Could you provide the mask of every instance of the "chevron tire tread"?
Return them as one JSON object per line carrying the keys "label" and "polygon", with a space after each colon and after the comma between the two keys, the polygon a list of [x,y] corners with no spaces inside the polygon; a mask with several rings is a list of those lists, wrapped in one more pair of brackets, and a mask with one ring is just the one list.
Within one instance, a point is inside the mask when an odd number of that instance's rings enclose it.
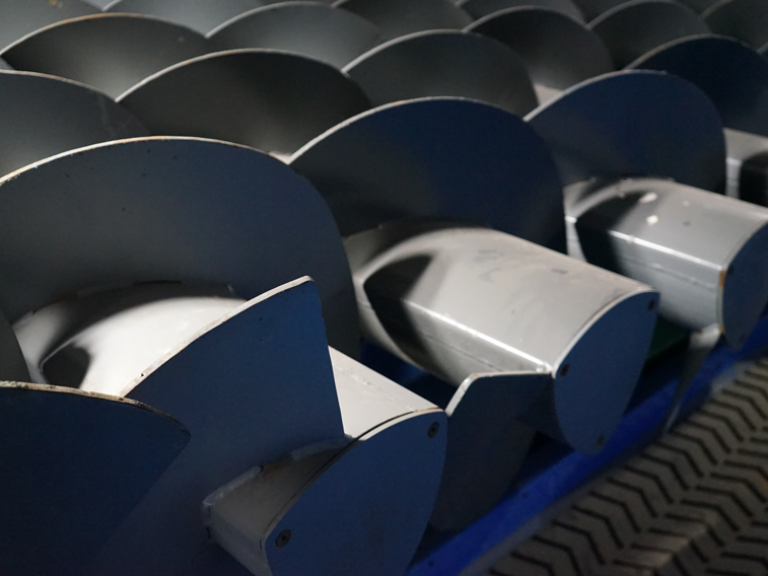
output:
{"label": "chevron tire tread", "polygon": [[536,534],[513,550],[487,572],[485,576],[768,576],[768,360],[763,359],[669,432],[628,461],[625,465],[593,485],[585,495]]}

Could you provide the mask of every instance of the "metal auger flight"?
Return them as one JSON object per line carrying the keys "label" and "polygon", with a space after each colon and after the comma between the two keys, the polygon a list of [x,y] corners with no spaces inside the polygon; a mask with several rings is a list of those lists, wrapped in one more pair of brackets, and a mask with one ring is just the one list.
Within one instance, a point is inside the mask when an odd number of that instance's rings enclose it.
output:
{"label": "metal auger flight", "polygon": [[672,0],[633,0],[627,3],[622,4],[604,13],[588,24],[589,28],[601,38],[610,52],[616,68],[623,68],[651,50],[677,39],[710,33],[709,29],[697,14],[687,7]]}
{"label": "metal auger flight", "polygon": [[347,10],[337,9],[320,2],[293,1],[269,5],[245,13],[223,24],[210,32],[207,37],[217,50],[227,50],[245,48],[259,48],[288,51],[319,60],[339,68],[344,66],[383,41],[379,29],[365,18]]}
{"label": "metal auger flight", "polygon": [[370,104],[362,90],[343,73],[327,64],[295,54],[257,49],[243,49],[213,53],[178,64],[137,85],[117,100],[138,116],[153,135],[183,135],[216,138],[246,145],[279,155],[289,155],[309,140],[342,121],[369,108]]}
{"label": "metal auger flight", "polygon": [[[594,375],[584,368],[576,369],[577,359],[595,343],[580,335],[597,311],[608,319],[629,314],[644,327],[617,357],[624,357],[623,369],[629,367],[619,379],[622,383],[604,406],[603,416],[587,428],[565,416],[573,407],[564,407],[568,400],[542,400],[542,407],[531,409],[544,414],[553,401],[557,405],[555,417],[533,417],[537,426],[583,450],[592,451],[598,449],[616,423],[628,400],[647,348],[656,308],[655,295],[645,287],[604,273],[553,254],[559,263],[557,269],[581,271],[593,280],[587,284],[604,282],[610,289],[604,295],[606,299],[589,300],[584,293],[574,298],[584,298],[584,309],[590,311],[584,318],[574,319],[562,333],[562,339],[539,352],[534,352],[536,345],[520,354],[514,350],[496,351],[508,360],[492,361],[487,367],[460,358],[450,361],[446,355],[440,360],[444,365],[436,365],[421,357],[410,359],[458,385],[464,386],[457,395],[455,404],[463,401],[462,408],[454,408],[455,423],[465,419],[466,432],[456,432],[463,446],[451,452],[462,456],[456,457],[456,485],[462,488],[480,472],[463,459],[470,453],[477,454],[485,429],[477,423],[477,416],[463,416],[466,406],[478,405],[480,396],[487,398],[484,402],[498,404],[500,386],[505,386],[510,413],[490,426],[503,429],[507,440],[484,456],[484,462],[492,462],[503,471],[495,476],[486,474],[486,488],[493,482],[493,489],[475,489],[477,501],[467,499],[463,509],[455,505],[442,508],[451,510],[445,523],[464,523],[486,510],[507,486],[525,451],[533,429],[521,423],[521,413],[537,398],[546,396],[550,381],[570,375],[569,382],[574,380],[572,369],[581,372],[580,381],[589,382]],[[542,245],[564,249],[561,191],[551,161],[538,144],[531,144],[531,132],[513,117],[502,115],[497,121],[509,126],[510,133],[501,140],[507,143],[499,149],[510,155],[509,146],[518,155],[514,160],[521,168],[499,179],[505,187],[484,186],[481,190],[483,199],[481,213],[474,217],[469,216],[478,210],[475,199],[466,196],[471,190],[469,182],[486,171],[478,168],[469,170],[464,190],[454,185],[427,191],[418,187],[418,180],[409,186],[410,200],[386,219],[379,214],[368,215],[367,210],[350,212],[338,210],[339,200],[359,204],[361,191],[350,192],[344,185],[340,190],[317,181],[318,175],[305,164],[324,150],[332,150],[331,156],[335,162],[352,154],[345,143],[340,151],[336,149],[338,137],[335,129],[304,147],[292,161],[292,165],[319,185],[345,235],[364,231],[387,222],[389,218],[417,217],[435,220],[450,218],[479,222],[506,231],[513,230],[522,237],[539,241]],[[336,73],[341,83],[345,76],[331,68],[294,55],[269,53],[257,50],[240,50],[213,54],[175,66],[151,79],[120,100],[129,108],[134,111],[154,133],[167,133],[171,129],[185,134],[211,136],[210,130],[219,130],[212,135],[222,139],[239,141],[283,154],[295,150],[301,139],[310,140],[306,132],[294,136],[295,116],[279,116],[272,114],[273,127],[263,133],[291,137],[291,145],[275,146],[255,132],[247,132],[249,122],[242,122],[243,112],[260,113],[257,107],[247,107],[247,101],[239,108],[236,121],[221,121],[220,118],[234,117],[231,108],[214,103],[218,100],[228,102],[246,97],[256,89],[262,94],[283,94],[280,83],[253,82],[249,85],[242,82],[225,85],[210,80],[228,61],[239,57],[266,62],[281,62],[283,70],[289,62],[315,67],[327,74]],[[405,110],[410,121],[397,120],[396,126],[412,125],[405,134],[412,134],[415,126],[424,125],[424,134],[441,133],[434,123],[450,117],[446,109],[454,105],[438,101],[425,106],[408,107],[401,104],[391,110]],[[382,161],[375,156],[382,154],[392,162],[390,155],[403,156],[395,151],[386,153],[387,147],[378,151],[368,143],[373,134],[362,128],[360,139],[352,148],[365,151],[365,157],[351,163],[370,176],[371,167]],[[468,103],[458,103],[457,114],[467,114],[466,131],[445,140],[456,150],[447,156],[447,162],[459,165],[467,159],[464,152],[454,159],[453,154],[462,149],[461,141],[479,129],[474,123],[473,109]],[[508,190],[522,185],[515,178],[530,182],[531,176],[525,177],[519,174],[530,169],[531,164],[543,171],[538,184],[525,184],[534,187],[546,186],[547,195],[534,194],[524,199],[519,193],[515,202],[510,199]],[[627,342],[615,333],[615,327],[622,323],[606,320],[589,327],[589,333],[602,342]],[[516,243],[514,238],[485,231],[467,231],[464,235],[474,245]],[[462,42],[474,42],[481,47],[488,46],[505,56],[508,52],[496,43],[471,35],[456,33]],[[509,162],[495,152],[488,157],[491,164],[488,172],[504,173],[509,169]],[[386,203],[392,203],[398,186],[402,191],[404,179],[399,184],[386,187],[376,186],[376,198],[387,198]],[[341,124],[339,134],[357,134],[358,126],[368,126],[368,117],[364,115],[359,122],[350,121]],[[506,386],[492,374],[498,370],[502,376],[511,370],[524,372],[511,379],[521,382],[516,387]],[[401,174],[416,158],[403,157],[389,166],[393,174]],[[519,225],[498,218],[499,206],[511,202],[508,209],[516,214],[514,219]],[[440,206],[423,213],[419,205],[430,206],[430,194],[441,199]],[[508,140],[515,137],[534,147],[530,152],[520,152],[521,144],[512,145]],[[515,85],[528,86],[530,103],[523,111],[528,110],[535,99],[524,74]],[[525,222],[530,214],[551,214],[546,225],[540,225],[538,218]],[[526,255],[541,249],[535,247],[525,248],[521,246],[511,251]],[[319,107],[326,114],[333,99],[321,100],[316,98]],[[440,168],[448,174],[442,165],[428,168],[429,179],[434,179]],[[454,283],[452,289],[471,294],[474,289]],[[573,348],[574,357],[567,361],[560,355]],[[397,146],[404,150],[412,150],[407,138]],[[466,198],[458,210],[455,200],[449,200],[452,194],[458,198]],[[491,368],[490,376],[480,384],[477,375],[487,372]],[[467,347],[467,354],[473,354],[471,339],[461,346]],[[623,296],[616,298],[616,283],[622,286]],[[442,338],[452,339],[453,328],[449,327]],[[461,266],[463,256],[456,252],[455,265]],[[475,382],[473,393],[467,394],[466,389],[470,382]],[[383,292],[385,299],[392,297],[391,287]],[[205,86],[217,85],[217,90],[205,92]],[[509,277],[504,283],[517,283],[521,280]],[[540,227],[543,232],[532,234],[533,227]],[[391,111],[372,117],[390,117]],[[562,373],[559,364],[564,362],[568,367]],[[243,126],[250,140],[243,139]],[[280,95],[273,100],[283,102],[285,98]],[[428,145],[421,154],[431,154]],[[608,381],[612,379],[595,377],[596,381]],[[586,398],[583,386],[570,385],[581,390]],[[300,110],[303,102],[296,102],[295,108]],[[490,350],[499,347],[490,341]],[[431,283],[430,277],[424,277],[425,284]],[[170,115],[174,122],[164,124]],[[498,109],[490,108],[496,114],[503,114]],[[376,205],[383,200],[372,198]],[[510,428],[517,430],[513,435],[509,433]],[[372,173],[384,172],[380,167]],[[447,368],[452,362],[456,364],[454,368]],[[454,497],[450,495],[445,501],[452,501]],[[441,36],[429,35],[440,41]],[[406,236],[400,239],[404,242],[410,238]],[[371,274],[370,266],[364,274]],[[469,411],[477,414],[477,408]],[[529,153],[536,159],[527,158]],[[452,180],[460,181],[453,175]],[[453,428],[458,431],[458,423]]]}
{"label": "metal auger flight", "polygon": [[106,95],[81,84],[68,80],[35,73],[11,71],[0,71],[0,164],[0,175],[4,175],[45,158],[77,148],[109,140],[148,136],[148,132],[130,112],[117,104]]}
{"label": "metal auger flight", "polygon": [[[23,510],[38,492],[46,509],[8,533],[25,553],[5,566],[0,532],[0,572],[43,574],[77,553],[73,571],[99,574],[399,575],[406,569],[428,520],[439,529],[458,530],[488,511],[510,486],[537,430],[584,452],[600,451],[628,404],[647,353],[657,313],[739,347],[768,301],[767,210],[703,191],[724,183],[722,126],[704,96],[683,80],[650,72],[613,73],[613,58],[630,67],[667,66],[661,56],[732,41],[689,34],[707,29],[690,11],[660,0],[629,3],[541,0],[534,9],[510,0],[343,0],[333,3],[233,0],[180,4],[164,0],[70,1],[80,13],[54,14],[29,1],[29,22],[16,30],[0,25],[0,55],[21,72],[0,73],[0,101],[10,130],[0,148],[0,183],[0,310],[14,326],[0,321],[0,378],[23,382],[0,385],[0,411],[12,413],[20,398],[37,405],[13,416],[51,421],[24,437],[24,449],[10,453],[0,441],[0,458],[22,459],[56,436],[46,473],[81,492],[70,502],[47,492],[52,484],[0,483]],[[419,397],[356,362],[360,325],[367,339],[441,379]],[[724,118],[746,100],[758,107],[763,71],[751,61],[741,101],[733,89],[714,100]],[[95,440],[60,417],[63,406],[103,435]],[[689,27],[650,26],[661,10],[685,16]],[[59,537],[74,516],[82,526],[77,546],[68,547]],[[22,3],[0,5],[0,21],[21,17]],[[109,448],[122,440],[128,458],[112,467]],[[52,518],[44,534],[51,546],[36,545],[34,526]],[[125,480],[145,457],[150,463],[135,484]],[[635,26],[625,31],[623,17],[635,14]],[[104,471],[124,476],[114,485]]]}
{"label": "metal auger flight", "polygon": [[5,50],[7,47],[49,25],[73,18],[100,13],[99,9],[89,3],[78,0],[69,0],[64,2],[45,0],[4,0],[0,6],[0,50]]}
{"label": "metal auger flight", "polygon": [[576,19],[582,21],[584,20],[584,16],[578,5],[570,0],[458,0],[457,5],[470,14],[473,18],[478,19],[500,11],[505,9],[532,6],[555,10],[571,16]]}
{"label": "metal auger flight", "polygon": [[270,0],[194,0],[185,0],[181,3],[177,0],[109,0],[108,4],[102,6],[105,13],[122,13],[141,14],[165,19],[196,31],[204,36],[218,26],[246,12],[270,3]]}
{"label": "metal auger flight", "polygon": [[614,67],[611,55],[600,38],[589,32],[581,22],[567,15],[554,10],[528,6],[503,10],[479,19],[470,25],[466,30],[488,36],[507,45],[517,53],[524,62],[536,90],[541,104],[557,96],[564,90],[587,79],[613,71]]}
{"label": "metal auger flight", "polygon": [[[661,315],[694,331],[678,396],[684,392],[697,367],[722,334],[731,346],[740,347],[765,308],[768,286],[765,263],[758,257],[766,243],[765,221],[767,213],[716,195],[665,185],[664,194],[700,211],[685,226],[700,222],[694,229],[677,232],[674,203],[644,205],[626,202],[610,216],[591,218],[580,225],[575,221],[604,202],[614,204],[611,194],[590,196],[589,186],[599,187],[622,175],[658,175],[714,191],[722,185],[724,157],[722,129],[711,105],[691,85],[672,79],[665,88],[665,81],[642,75],[623,80],[636,94],[625,93],[620,80],[609,77],[589,80],[563,93],[569,82],[584,72],[583,65],[572,69],[568,64],[574,60],[594,62],[583,57],[588,53],[607,54],[600,41],[570,17],[550,10],[521,8],[506,10],[477,22],[478,29],[490,23],[494,36],[514,47],[520,45],[523,60],[527,63],[534,81],[539,81],[537,92],[550,102],[528,116],[538,131],[546,123],[546,139],[555,149],[560,171],[569,187],[565,197],[570,236],[568,253],[659,288],[662,294]],[[551,53],[537,51],[535,45],[543,45],[542,30],[553,29],[552,21],[572,30],[572,35],[562,35]],[[601,135],[595,143],[569,142],[561,147],[558,138],[570,121],[571,138],[589,140],[592,134]],[[678,133],[687,135],[677,146],[691,149],[682,154],[667,146],[680,136],[672,135],[678,123],[683,123]],[[581,91],[597,95],[593,105],[602,110],[587,112],[588,101],[578,95]],[[733,224],[711,221],[707,214],[722,211]],[[583,246],[590,227],[604,228],[605,237],[590,233],[587,251]],[[676,119],[666,120],[677,113],[675,107],[697,108],[698,114],[680,113]],[[661,205],[673,210],[666,214],[644,214],[643,208],[658,210]],[[657,181],[645,202],[659,198]],[[468,82],[463,94],[478,97],[475,88]],[[617,186],[612,194],[622,196],[628,183]],[[669,412],[672,419],[680,398],[674,398]],[[453,85],[451,95],[461,94],[460,81]],[[644,140],[664,142],[664,147],[644,144]],[[665,271],[679,268],[687,271],[682,274],[669,274]],[[514,35],[510,29],[527,30],[527,34]],[[700,161],[701,154],[710,156],[708,165]],[[619,217],[623,209],[636,216]],[[580,181],[584,181],[581,192],[574,191]],[[649,229],[639,224],[647,216]],[[418,61],[419,55],[410,53],[411,60]],[[575,100],[577,112],[568,110]],[[716,244],[703,239],[716,236]],[[666,160],[659,154],[668,151]],[[702,233],[701,241],[692,239]]]}
{"label": "metal auger flight", "polygon": [[421,0],[417,2],[412,2],[408,0],[337,0],[333,6],[355,13],[374,23],[380,30],[384,39],[388,40],[408,34],[422,31],[440,29],[462,29],[472,21],[472,17],[449,0]]}
{"label": "metal auger flight", "polygon": [[[113,533],[89,570],[99,573],[245,573],[244,566],[254,574],[299,574],[318,569],[331,574],[400,574],[410,560],[432,509],[442,466],[446,426],[440,409],[326,346],[328,341],[355,354],[357,326],[346,258],[331,215],[311,186],[275,159],[241,146],[197,139],[141,138],[89,146],[42,161],[0,181],[3,277],[0,307],[12,322],[32,380],[137,400],[173,415],[190,430],[190,443]],[[372,519],[365,506],[392,511]],[[369,530],[388,536],[370,539]],[[310,272],[318,285],[301,277]],[[328,320],[324,329],[319,304]]]}
{"label": "metal auger flight", "polygon": [[116,98],[144,79],[176,63],[205,54],[210,50],[208,44],[203,36],[185,27],[152,17],[126,14],[98,14],[65,20],[45,27],[2,49],[0,56],[14,69],[48,74],[63,77],[86,84]]}
{"label": "metal auger flight", "polygon": [[13,465],[13,474],[3,473],[0,484],[8,500],[4,506],[5,521],[0,529],[0,569],[6,574],[28,575],[41,574],[81,575],[99,549],[183,449],[190,438],[186,429],[172,418],[135,401],[90,393],[62,387],[3,381],[0,385],[0,409],[3,437],[0,441],[0,459],[4,467]]}
{"label": "metal auger flight", "polygon": [[[768,73],[768,62],[739,41],[710,34],[693,35],[697,26],[693,13],[678,6],[655,2],[633,2],[617,7],[591,24],[592,28],[606,43],[617,62],[635,69],[650,69],[670,72],[694,83],[707,94],[716,106],[725,126],[728,149],[728,175],[726,194],[766,206],[764,156],[768,146],[768,114],[764,113]],[[718,19],[704,19],[713,31],[740,37],[759,51],[762,41],[725,26],[717,26]],[[760,6],[755,5],[747,27],[757,32],[761,18]],[[714,16],[722,8],[723,14],[733,8],[719,3],[710,8]],[[740,11],[739,18],[747,20],[747,4],[734,4]],[[640,18],[634,12],[645,12]]]}
{"label": "metal auger flight", "polygon": [[768,58],[768,3],[758,0],[720,0],[716,2],[710,2],[708,7],[702,12],[701,17],[711,30],[715,33],[736,38],[746,43],[756,50],[764,58]]}
{"label": "metal auger flight", "polygon": [[457,96],[485,101],[522,116],[536,107],[537,99],[523,61],[508,46],[481,35],[456,31],[428,31],[415,33],[391,40],[367,52],[345,66],[343,71],[362,88],[374,106],[415,98],[435,96]]}
{"label": "metal auger flight", "polygon": [[[728,161],[726,194],[765,206],[765,152],[768,148],[768,116],[765,112],[768,89],[768,64],[754,51],[736,40],[710,34],[695,34],[701,24],[690,10],[664,2],[629,2],[609,11],[592,24],[594,35],[579,23],[562,15],[535,8],[502,11],[476,22],[469,29],[489,35],[508,44],[518,52],[525,62],[540,95],[549,99],[573,84],[574,75],[602,60],[610,47],[614,60],[627,63],[627,69],[645,69],[669,72],[692,82],[710,98],[720,114],[725,127]],[[583,48],[588,45],[594,46],[589,52]],[[558,42],[549,40],[556,35]],[[603,58],[594,58],[602,52]],[[600,70],[591,70],[594,76]]]}
{"label": "metal auger flight", "polygon": [[[480,20],[469,28],[490,35],[517,50],[526,64],[533,80],[545,85],[537,91],[548,94],[549,100],[528,117],[539,133],[547,123],[545,139],[553,148],[566,186],[579,182],[645,174],[673,180],[707,190],[721,190],[725,182],[722,126],[711,104],[703,99],[702,94],[686,82],[657,75],[625,73],[594,78],[572,87],[571,81],[585,75],[584,65],[573,62],[593,62],[592,53],[606,53],[604,45],[578,22],[562,14],[537,8],[521,8],[503,11]],[[720,327],[730,345],[739,346],[756,322],[762,309],[766,285],[758,281],[752,287],[753,301],[742,300],[731,309],[720,301],[721,281],[713,275],[706,284],[700,284],[693,274],[686,290],[683,277],[673,281],[674,276],[654,278],[653,269],[664,270],[668,266],[660,261],[642,273],[630,261],[645,261],[629,254],[626,266],[620,263],[621,257],[610,250],[600,264],[662,289],[662,315],[690,329],[699,330],[714,323]],[[758,222],[766,215],[746,204],[741,205],[723,197],[709,194],[695,196],[706,206],[722,205],[746,226],[735,225],[728,237],[721,230],[717,242],[730,247],[725,250],[731,256],[698,253],[705,244],[696,240],[697,252],[681,251],[674,247],[688,235],[713,235],[715,231],[687,228],[681,235],[672,231],[661,240],[658,227],[653,230],[654,241],[647,246],[658,246],[660,258],[679,257],[692,262],[717,263],[716,270],[727,268],[727,258],[734,258],[743,242],[741,231],[750,228],[746,222]],[[571,227],[578,218],[577,196],[566,191],[566,213]],[[548,32],[569,30],[570,34],[559,34],[559,49],[536,53],[535,46],[558,46],[547,42]],[[617,229],[609,237],[641,240],[643,228]],[[584,143],[559,145],[556,132],[565,130],[566,122],[573,122],[568,138],[582,138]],[[569,253],[591,257],[576,245],[577,235],[572,231]],[[694,297],[705,285],[713,287],[707,303]],[[606,231],[621,222],[605,219]],[[746,289],[748,278],[744,277],[737,294]],[[524,27],[529,30],[529,37],[515,34]],[[639,249],[647,243],[632,242],[632,249]],[[639,205],[624,209],[642,211]],[[586,93],[595,98],[591,104]]]}
{"label": "metal auger flight", "polygon": [[[562,191],[549,153],[525,123],[502,109],[474,101],[435,98],[383,106],[345,122],[306,145],[290,159],[290,165],[313,182],[329,204],[346,239],[364,333],[377,344],[444,379],[456,391],[447,406],[450,427],[446,469],[432,524],[442,529],[459,529],[486,512],[509,486],[536,428],[587,453],[599,450],[625,409],[647,351],[655,319],[657,295],[648,287],[578,262],[555,250],[565,251]],[[591,360],[597,348],[610,351],[604,363]],[[587,423],[582,416],[587,409],[594,416]],[[630,324],[638,328],[630,333],[620,327]]]}
{"label": "metal auger flight", "polygon": [[[488,26],[494,37],[521,48],[521,57],[528,66],[534,81],[546,82],[545,88],[554,99],[529,115],[538,131],[546,121],[551,127],[545,139],[553,146],[558,142],[554,132],[562,131],[567,118],[574,117],[572,131],[586,142],[575,144],[567,160],[559,159],[560,170],[566,185],[596,179],[645,174],[669,178],[708,190],[717,190],[722,184],[724,159],[722,128],[712,107],[700,93],[683,81],[645,74],[599,78],[577,86],[591,86],[562,91],[569,83],[586,75],[596,68],[570,67],[571,60],[588,61],[587,55],[600,52],[601,42],[582,29],[579,23],[562,14],[547,9],[509,9],[478,23],[481,31]],[[630,263],[646,261],[655,248],[643,257],[627,254],[625,262],[620,255],[594,259],[601,265],[662,289],[662,315],[695,331],[716,323],[732,346],[740,346],[756,322],[768,296],[768,286],[764,280],[753,285],[754,298],[744,300],[740,297],[752,275],[730,280],[740,284],[729,304],[721,301],[719,272],[728,268],[728,258],[736,258],[745,241],[743,230],[751,230],[755,244],[744,253],[759,251],[755,246],[762,246],[759,230],[766,214],[747,205],[709,194],[695,194],[687,202],[700,201],[704,205],[721,205],[744,225],[736,225],[724,238],[720,232],[718,242],[727,245],[722,255],[688,252],[689,248],[682,249],[685,235],[715,234],[698,226],[684,234],[671,231],[663,237],[656,236],[666,223],[654,227],[654,245],[659,244],[657,265],[649,264],[647,270]],[[716,274],[702,284],[696,272],[687,280],[667,275],[662,260],[668,259],[704,263],[699,273],[707,275],[710,263],[716,262]],[[568,45],[570,58],[563,61],[556,52],[535,54],[534,44],[543,42],[542,31],[560,28],[574,33],[560,36],[561,45]],[[407,97],[408,88],[418,97],[419,79],[408,74],[408,65],[402,66],[406,71],[402,79],[387,73],[388,67],[379,67],[377,80],[382,87],[389,83],[401,86],[400,98]],[[469,74],[452,76],[451,95],[464,95],[494,101],[493,92],[486,96],[479,94]],[[455,33],[423,34],[418,38],[423,44],[453,41],[458,44],[466,39]],[[647,152],[643,165],[639,165],[642,138],[652,140],[661,139],[666,145]],[[431,52],[414,50],[400,54],[400,60],[418,62]],[[577,216],[573,196],[566,195],[566,213],[571,224]],[[590,260],[590,256],[580,249],[575,234],[571,234],[570,253]],[[636,95],[622,92],[624,86],[654,96],[643,104]],[[676,140],[689,151],[672,154],[669,142]],[[595,110],[590,111],[582,93],[595,94]],[[674,106],[682,106],[696,107],[697,113],[676,112]],[[617,230],[615,234],[631,239],[640,233]],[[568,109],[571,101],[578,102],[578,116]],[[530,32],[529,38],[513,34],[524,28]],[[632,249],[644,250],[645,243],[630,243]],[[680,118],[665,126],[666,118],[676,115]],[[699,239],[693,243],[702,251],[704,244]],[[707,154],[709,166],[697,158]],[[666,159],[660,156],[665,150],[671,151]],[[432,65],[431,70],[441,71],[440,66]],[[606,226],[619,225],[606,220]],[[561,147],[555,147],[556,158]],[[366,77],[366,86],[373,83]],[[689,121],[695,128],[686,127]]]}

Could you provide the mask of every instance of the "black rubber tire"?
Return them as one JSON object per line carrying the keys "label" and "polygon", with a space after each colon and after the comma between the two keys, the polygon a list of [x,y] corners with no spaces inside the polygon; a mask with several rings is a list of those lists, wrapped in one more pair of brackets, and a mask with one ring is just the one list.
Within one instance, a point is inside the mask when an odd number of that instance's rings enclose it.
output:
{"label": "black rubber tire", "polygon": [[543,529],[519,546],[485,574],[496,576],[690,576],[710,575],[729,576],[768,576],[768,361],[764,358],[671,431],[628,461],[625,465],[598,482],[579,500]]}

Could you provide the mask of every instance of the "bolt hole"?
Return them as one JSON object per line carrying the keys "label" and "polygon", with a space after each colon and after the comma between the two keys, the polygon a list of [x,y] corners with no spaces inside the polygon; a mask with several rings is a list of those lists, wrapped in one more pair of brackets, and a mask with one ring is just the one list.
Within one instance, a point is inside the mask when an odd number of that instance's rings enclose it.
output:
{"label": "bolt hole", "polygon": [[288,544],[290,540],[292,535],[290,530],[286,529],[281,531],[279,535],[277,536],[276,541],[276,547],[281,548]]}
{"label": "bolt hole", "polygon": [[656,305],[656,301],[655,300],[651,300],[648,305],[648,309],[649,311],[653,311],[654,310]]}
{"label": "bolt hole", "polygon": [[567,375],[569,371],[569,367],[570,368],[568,364],[566,364],[562,366],[560,370],[560,376],[563,377]]}
{"label": "bolt hole", "polygon": [[439,425],[437,422],[433,422],[430,426],[427,433],[428,438],[434,438],[437,434],[439,429]]}
{"label": "bolt hole", "polygon": [[599,446],[603,446],[606,440],[606,436],[605,435],[601,435],[597,440],[597,445]]}
{"label": "bolt hole", "polygon": [[733,265],[728,268],[728,272],[727,273],[729,276],[734,274],[735,270],[735,268]]}

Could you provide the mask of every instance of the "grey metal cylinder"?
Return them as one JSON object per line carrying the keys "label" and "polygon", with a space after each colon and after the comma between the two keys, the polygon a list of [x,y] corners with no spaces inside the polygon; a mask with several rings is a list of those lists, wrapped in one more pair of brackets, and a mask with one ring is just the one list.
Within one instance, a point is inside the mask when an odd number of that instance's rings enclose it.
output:
{"label": "grey metal cylinder", "polygon": [[566,215],[569,237],[569,252],[590,262],[654,286],[662,293],[660,314],[686,327],[696,330],[717,323],[730,346],[740,346],[756,323],[768,300],[768,267],[764,258],[768,250],[768,210],[720,195],[670,181],[650,178],[620,180],[609,185],[581,184],[573,185],[566,190]]}
{"label": "grey metal cylinder", "polygon": [[481,228],[449,228],[423,233],[373,252],[365,262],[353,252],[369,250],[379,230],[359,234],[345,240],[351,263],[363,331],[371,340],[459,386],[470,374],[528,371],[553,374],[552,385],[542,392],[524,418],[535,427],[585,452],[596,452],[619,419],[629,399],[645,359],[656,316],[658,294],[647,286],[503,233]]}

